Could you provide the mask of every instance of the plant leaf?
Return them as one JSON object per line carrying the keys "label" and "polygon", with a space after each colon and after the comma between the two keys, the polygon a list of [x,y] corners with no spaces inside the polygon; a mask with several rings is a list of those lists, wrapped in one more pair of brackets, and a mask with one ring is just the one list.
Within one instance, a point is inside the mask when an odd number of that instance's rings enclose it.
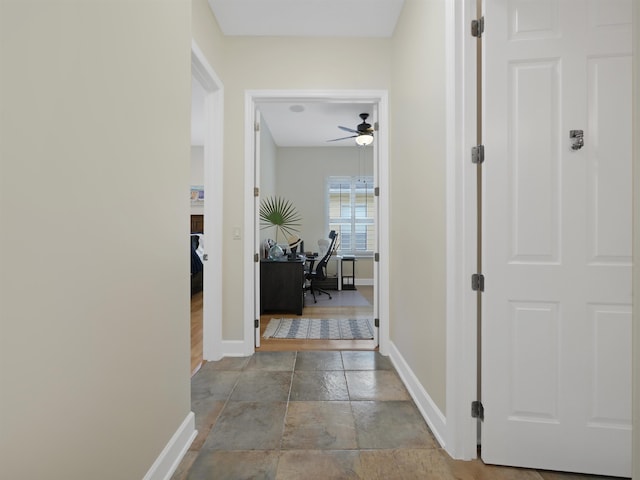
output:
{"label": "plant leaf", "polygon": [[259,213],[261,229],[272,227],[276,227],[276,241],[278,231],[282,232],[285,238],[299,232],[300,223],[302,219],[300,215],[293,204],[288,200],[278,196],[266,197],[261,203]]}

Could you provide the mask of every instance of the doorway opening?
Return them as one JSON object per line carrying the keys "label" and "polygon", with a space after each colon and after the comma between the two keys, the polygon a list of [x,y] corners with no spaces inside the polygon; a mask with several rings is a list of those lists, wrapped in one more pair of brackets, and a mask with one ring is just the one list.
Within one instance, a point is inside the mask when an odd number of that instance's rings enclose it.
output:
{"label": "doorway opening", "polygon": [[[255,232],[246,244],[254,261],[246,270],[252,281],[245,298],[252,300],[252,305],[247,305],[247,336],[249,350],[354,349],[384,349],[388,338],[387,307],[388,288],[386,280],[381,283],[381,272],[387,270],[387,263],[379,261],[387,250],[388,240],[384,226],[388,219],[387,182],[387,117],[386,92],[357,91],[316,93],[304,92],[247,92],[247,123],[252,131],[247,130],[247,193],[254,199],[247,211],[247,232]],[[305,243],[302,253],[319,253],[323,246],[319,242],[333,229],[342,234],[345,243],[335,251],[328,267],[327,292],[316,296],[317,304],[310,292],[306,291],[304,312],[263,311],[260,299],[260,252],[267,233],[260,230],[259,211],[261,199],[273,195],[290,196],[302,211],[304,219],[300,237]],[[369,230],[371,241],[370,250],[363,255],[353,255],[356,237],[330,218],[328,180],[337,176],[363,178],[370,173],[370,191],[375,204],[374,225]],[[268,339],[262,337],[271,318],[345,319],[365,316],[370,318],[374,338],[370,340],[314,340]],[[313,132],[320,136],[315,141],[295,139],[293,144],[278,145],[281,125],[273,119],[274,111],[283,109],[298,112],[307,108],[322,111],[326,115],[332,108],[344,111],[353,110],[352,114],[328,125],[330,133]],[[326,141],[345,135],[337,128],[344,124],[352,128],[361,121],[358,115],[367,110],[377,127],[374,144],[369,147],[369,160],[365,159],[352,140],[336,147]],[[352,281],[351,291],[340,289],[345,281]],[[313,128],[308,122],[298,121],[305,128]],[[344,160],[331,160],[333,153]],[[339,166],[332,170],[332,161]]]}
{"label": "doorway opening", "polygon": [[190,370],[192,376],[199,370],[203,361],[203,351],[202,347],[203,333],[203,296],[204,252],[204,192],[204,129],[205,119],[204,115],[206,91],[196,77],[192,75],[191,130],[190,201],[190,237],[191,257],[190,292],[191,296],[190,307],[191,356]]}
{"label": "doorway opening", "polygon": [[222,277],[221,264],[214,262],[207,262],[211,247],[222,243],[222,193],[223,85],[197,45],[192,41],[192,161],[191,192],[198,192],[192,202],[191,219],[191,233],[198,235],[197,254],[201,263],[201,286],[196,279],[191,304],[192,321],[191,364],[191,374],[195,373],[203,361],[219,360],[222,356],[221,342],[222,294]]}

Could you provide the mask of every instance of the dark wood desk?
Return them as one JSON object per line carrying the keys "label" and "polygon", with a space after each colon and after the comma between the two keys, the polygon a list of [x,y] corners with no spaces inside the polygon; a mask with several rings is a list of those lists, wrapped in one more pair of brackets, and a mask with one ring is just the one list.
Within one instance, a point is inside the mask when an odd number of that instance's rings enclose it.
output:
{"label": "dark wood desk", "polygon": [[260,309],[261,313],[270,311],[291,312],[301,315],[304,307],[305,261],[303,257],[296,260],[283,260],[274,260],[262,259],[260,266]]}

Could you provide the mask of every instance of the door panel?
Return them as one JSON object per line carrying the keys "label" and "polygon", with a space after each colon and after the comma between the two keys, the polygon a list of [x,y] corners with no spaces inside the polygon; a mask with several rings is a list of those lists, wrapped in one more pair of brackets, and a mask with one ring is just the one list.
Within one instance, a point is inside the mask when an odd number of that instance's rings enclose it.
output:
{"label": "door panel", "polygon": [[592,385],[590,398],[591,408],[589,423],[595,427],[624,426],[628,424],[631,407],[631,389],[630,384],[627,380],[631,377],[631,363],[626,361],[631,355],[631,342],[619,342],[629,333],[631,326],[631,308],[627,305],[618,306],[614,305],[592,304],[589,308],[589,317],[594,355],[589,366]]}
{"label": "door panel", "polygon": [[[618,182],[618,179],[630,178],[631,174],[631,122],[616,121],[617,118],[631,118],[631,104],[628,97],[620,94],[630,88],[631,68],[631,58],[627,56],[590,58],[588,62],[588,133],[587,142],[593,147],[588,150],[589,200],[591,204],[589,220],[591,263],[631,265],[631,202],[625,201],[631,197],[631,181]],[[619,141],[622,137],[628,141]]]}
{"label": "door panel", "polygon": [[510,373],[511,395],[509,418],[550,423],[557,422],[558,415],[559,373],[559,309],[557,303],[531,302],[509,302],[509,337],[511,366]]}
{"label": "door panel", "polygon": [[[485,416],[482,428],[482,459],[488,463],[629,477],[631,469],[631,206],[631,2],[627,0],[485,0],[485,31],[483,38],[483,125],[486,156],[483,184],[483,262],[486,281],[483,297],[482,394]],[[573,149],[569,131],[584,130],[584,147]]]}
{"label": "door panel", "polygon": [[511,160],[508,173],[510,204],[509,218],[511,235],[510,243],[511,261],[529,263],[558,263],[560,233],[559,224],[560,213],[558,207],[558,181],[560,177],[558,156],[558,129],[560,113],[559,98],[560,83],[558,60],[546,61],[520,62],[508,66],[510,79],[508,137],[514,141],[510,143],[508,154]]}

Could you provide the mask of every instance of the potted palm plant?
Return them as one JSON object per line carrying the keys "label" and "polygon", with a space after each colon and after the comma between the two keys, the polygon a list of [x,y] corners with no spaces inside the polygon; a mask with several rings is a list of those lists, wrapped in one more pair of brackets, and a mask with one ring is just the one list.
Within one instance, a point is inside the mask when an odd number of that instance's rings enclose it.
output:
{"label": "potted palm plant", "polygon": [[259,211],[261,230],[266,228],[275,227],[275,244],[278,245],[278,233],[281,233],[283,238],[290,245],[299,240],[297,233],[299,233],[302,219],[292,202],[279,196],[272,196],[264,198],[261,203]]}

